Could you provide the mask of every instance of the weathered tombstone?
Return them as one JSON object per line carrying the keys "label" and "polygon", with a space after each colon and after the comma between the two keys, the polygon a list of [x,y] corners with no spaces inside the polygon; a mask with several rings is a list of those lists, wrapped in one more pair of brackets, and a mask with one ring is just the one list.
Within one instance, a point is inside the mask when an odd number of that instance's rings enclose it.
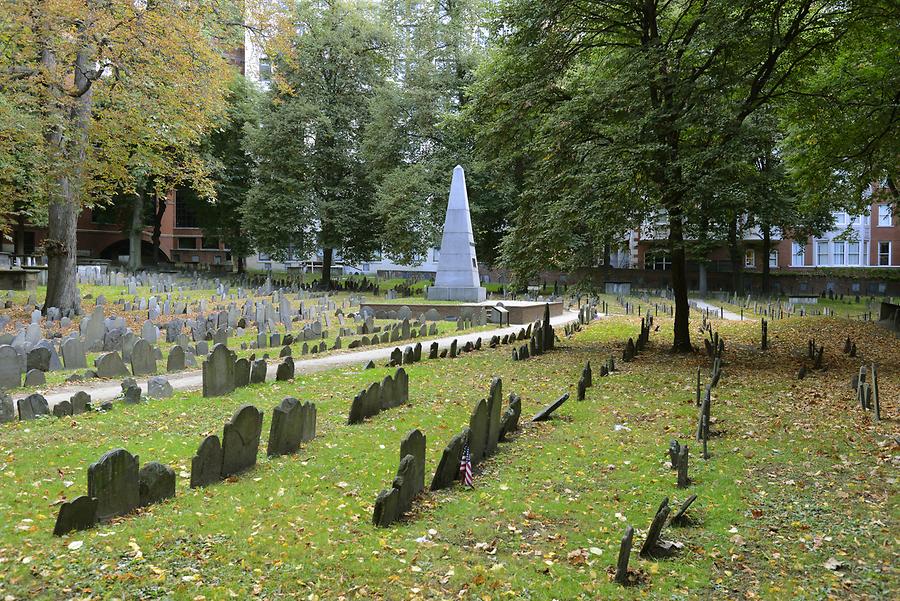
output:
{"label": "weathered tombstone", "polygon": [[183,348],[179,345],[175,345],[170,350],[167,358],[166,371],[170,373],[173,372],[184,370],[186,365],[185,362],[185,353]]}
{"label": "weathered tombstone", "polygon": [[438,354],[439,346],[437,342],[432,342],[430,346],[429,353],[429,359],[436,359],[438,358]]}
{"label": "weathered tombstone", "polygon": [[139,499],[141,507],[156,503],[175,496],[176,477],[173,469],[158,462],[149,462],[139,470]]}
{"label": "weathered tombstone", "polygon": [[380,406],[381,410],[393,408],[400,405],[400,396],[396,393],[394,379],[388,374],[382,381],[380,385]]}
{"label": "weathered tombstone", "polygon": [[661,504],[654,516],[644,542],[640,551],[640,557],[651,557],[665,556],[671,549],[671,544],[662,542],[661,538],[661,534],[667,518],[670,512],[670,508],[668,505],[668,497]]}
{"label": "weathered tombstone", "polygon": [[46,384],[46,379],[45,372],[38,369],[31,369],[26,373],[23,386],[28,387],[42,386]]}
{"label": "weathered tombstone", "polygon": [[139,492],[139,458],[131,454],[124,449],[119,448],[106,453],[96,462],[90,465],[88,469],[88,495],[98,500],[97,515],[99,520],[104,521],[119,516],[127,514],[139,506],[140,499]]}
{"label": "weathered tombstone", "polygon": [[140,403],[142,393],[141,388],[137,385],[133,379],[129,378],[122,384],[123,398],[124,404],[136,404]]}
{"label": "weathered tombstone", "polygon": [[98,520],[97,514],[98,506],[98,500],[89,496],[80,496],[71,501],[65,502],[61,505],[54,529],[53,536],[62,536],[74,530],[85,530],[94,527]]}
{"label": "weathered tombstone", "polygon": [[234,367],[235,363],[234,354],[223,344],[216,344],[207,359],[203,362],[202,371],[202,396],[207,397],[221,396],[231,393],[234,389]]}
{"label": "weathered tombstone", "polygon": [[259,359],[251,361],[250,382],[252,384],[261,383],[265,382],[267,371],[267,362],[263,359]]}
{"label": "weathered tombstone", "polygon": [[118,352],[113,351],[102,355],[95,359],[95,368],[98,377],[105,378],[112,378],[125,377],[130,375],[127,367]]}
{"label": "weathered tombstone", "polygon": [[451,486],[458,477],[460,470],[460,463],[465,445],[468,438],[469,432],[468,427],[450,440],[443,452],[434,474],[430,487],[431,491],[440,490]]}
{"label": "weathered tombstone", "polygon": [[155,399],[163,399],[171,397],[174,393],[173,387],[165,377],[161,376],[155,376],[148,379],[147,392],[147,397]]}
{"label": "weathered tombstone", "polygon": [[399,368],[394,375],[394,391],[397,398],[397,405],[402,405],[408,403],[409,399],[409,377],[404,368]]}
{"label": "weathered tombstone", "polygon": [[279,358],[283,358],[292,355],[292,351],[290,346],[283,346],[279,353]]}
{"label": "weathered tombstone", "polygon": [[690,495],[682,504],[670,521],[671,524],[678,525],[686,524],[689,520],[686,515],[688,509],[696,499],[698,495]]}
{"label": "weathered tombstone", "polygon": [[425,474],[425,465],[426,437],[418,428],[411,431],[402,439],[400,447],[400,457],[412,456],[414,460],[413,466],[410,470],[407,482],[408,490],[408,494],[414,497],[424,490]]}
{"label": "weathered tombstone", "polygon": [[0,424],[11,422],[16,419],[15,406],[13,400],[9,395],[4,392],[0,392]]}
{"label": "weathered tombstone", "polygon": [[66,369],[83,369],[87,367],[87,361],[84,346],[81,340],[77,337],[72,337],[67,339],[62,343],[61,348],[64,365]]}
{"label": "weathered tombstone", "polygon": [[22,382],[22,368],[18,354],[15,348],[9,345],[2,345],[0,348],[0,388],[17,388],[21,386]]}
{"label": "weathered tombstone", "polygon": [[583,369],[582,376],[585,382],[585,388],[592,387],[592,370],[591,366],[590,361],[587,361]]}
{"label": "weathered tombstone", "polygon": [[135,343],[131,355],[132,374],[136,376],[155,374],[157,370],[156,361],[154,350],[150,343],[144,339],[138,339]]}
{"label": "weathered tombstone", "polygon": [[301,443],[312,439],[315,435],[315,424],[316,406],[311,403],[301,403],[297,399],[288,397],[283,400],[273,411],[267,449],[267,455],[271,456],[295,453]]}
{"label": "weathered tombstone", "polygon": [[255,465],[261,432],[263,415],[257,408],[251,405],[244,405],[236,411],[224,428],[222,443],[222,476],[227,477],[245,471]]}
{"label": "weathered tombstone", "polygon": [[62,400],[52,407],[52,411],[53,415],[59,418],[72,416],[73,414],[71,401],[67,400]]}
{"label": "weathered tombstone", "polygon": [[511,393],[508,405],[501,419],[500,440],[504,440],[509,433],[518,430],[518,424],[521,414],[521,400],[519,396]]}
{"label": "weathered tombstone", "polygon": [[50,370],[50,363],[51,355],[50,350],[44,347],[34,347],[26,355],[26,371],[37,370],[45,372]]}
{"label": "weathered tombstone", "polygon": [[627,526],[625,534],[621,540],[615,575],[615,582],[623,586],[629,585],[628,572],[628,567],[633,541],[634,528],[631,525]]}
{"label": "weathered tombstone", "polygon": [[396,348],[392,351],[390,361],[390,365],[395,367],[403,364],[403,356],[402,351],[398,348]]}
{"label": "weathered tombstone", "polygon": [[91,409],[91,395],[83,391],[77,391],[70,399],[72,407],[72,415],[79,415]]}
{"label": "weathered tombstone", "polygon": [[550,418],[551,414],[569,398],[569,394],[566,393],[539,412],[532,418],[531,422],[544,421]]}
{"label": "weathered tombstone", "polygon": [[485,444],[485,456],[491,456],[496,450],[500,437],[502,410],[502,380],[498,377],[494,377],[491,381],[488,399],[488,416],[489,422],[487,436]]}
{"label": "weathered tombstone", "polygon": [[577,401],[584,401],[586,397],[586,388],[587,388],[585,379],[583,375],[579,378],[577,385]]}
{"label": "weathered tombstone", "polygon": [[32,420],[44,415],[50,415],[50,410],[47,400],[41,394],[35,393],[17,401],[18,412],[20,421]]}
{"label": "weathered tombstone", "polygon": [[373,515],[373,522],[376,527],[387,527],[399,519],[400,515],[399,506],[399,490],[392,487],[381,491],[376,498]]}
{"label": "weathered tombstone", "polygon": [[277,366],[276,377],[276,381],[288,381],[293,379],[294,375],[294,363],[292,358],[288,356]]}
{"label": "weathered tombstone", "polygon": [[678,456],[677,479],[677,488],[686,488],[690,482],[688,475],[689,452],[688,445],[682,445],[679,450]]}
{"label": "weathered tombstone", "polygon": [[421,490],[416,488],[418,475],[417,466],[417,459],[411,455],[406,455],[401,460],[395,477],[392,484],[393,488],[398,490],[399,494],[398,501],[398,513],[401,516],[411,510],[413,501],[415,497]]}
{"label": "weathered tombstone", "polygon": [[194,488],[206,486],[222,480],[222,448],[218,436],[210,434],[201,443],[196,454],[192,459],[191,466],[190,487]]}
{"label": "weathered tombstone", "polygon": [[234,380],[235,388],[243,387],[248,385],[250,381],[250,361],[246,358],[236,359],[234,371]]}
{"label": "weathered tombstone", "polygon": [[490,424],[489,409],[487,400],[483,399],[478,402],[473,410],[470,418],[469,427],[470,433],[468,441],[471,456],[471,460],[473,467],[479,463],[485,456],[486,446]]}

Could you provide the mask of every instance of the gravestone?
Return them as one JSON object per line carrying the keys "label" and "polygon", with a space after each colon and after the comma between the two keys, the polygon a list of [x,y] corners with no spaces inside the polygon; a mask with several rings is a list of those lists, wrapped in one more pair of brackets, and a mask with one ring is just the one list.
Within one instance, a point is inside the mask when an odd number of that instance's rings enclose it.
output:
{"label": "gravestone", "polygon": [[190,487],[194,488],[206,486],[222,480],[222,462],[223,458],[222,449],[218,436],[210,434],[201,443],[196,454],[192,459],[191,466]]}
{"label": "gravestone", "polygon": [[139,492],[139,458],[132,455],[124,449],[119,448],[106,453],[96,462],[90,465],[88,469],[88,495],[98,500],[97,516],[100,521],[105,521],[115,517],[127,514],[139,506],[140,499]]}
{"label": "gravestone", "polygon": [[634,528],[628,525],[625,533],[620,544],[620,549],[617,561],[617,565],[614,579],[616,583],[625,586],[629,584],[628,573],[628,566],[633,542]]}
{"label": "gravestone", "polygon": [[255,407],[251,405],[244,405],[236,411],[224,428],[222,443],[222,476],[226,477],[243,472],[256,464],[256,459],[261,433],[263,414]]}
{"label": "gravestone", "polygon": [[141,507],[154,504],[175,496],[176,477],[173,469],[158,462],[149,462],[139,470],[139,500]]}
{"label": "gravestone", "polygon": [[70,399],[72,407],[72,415],[79,415],[91,409],[91,395],[83,391],[77,391]]}
{"label": "gravestone", "polygon": [[95,359],[95,368],[98,377],[105,378],[112,378],[125,377],[130,375],[127,367],[118,352],[113,351],[102,355]]}
{"label": "gravestone", "polygon": [[397,473],[392,483],[392,487],[398,490],[399,494],[398,501],[398,517],[410,511],[412,507],[412,503],[415,497],[422,489],[417,489],[417,459],[411,455],[406,455],[401,459]]}
{"label": "gravestone", "polygon": [[438,354],[439,346],[437,342],[432,342],[430,346],[429,353],[429,359],[436,359],[438,358]]}
{"label": "gravestone", "polygon": [[569,398],[569,394],[566,393],[549,405],[547,406],[532,418],[531,422],[544,421],[550,418],[552,413],[562,405]]}
{"label": "gravestone", "polygon": [[223,344],[216,344],[202,366],[202,396],[207,397],[214,397],[229,394],[234,390],[234,370],[235,362],[234,353]]}
{"label": "gravestone", "polygon": [[167,358],[166,369],[168,373],[184,370],[186,366],[184,349],[179,345],[175,345],[170,350]]}
{"label": "gravestone", "polygon": [[44,415],[50,415],[50,410],[47,400],[40,394],[35,393],[17,401],[18,412],[20,421],[32,420]]}
{"label": "gravestone", "polygon": [[396,393],[394,379],[388,374],[382,381],[380,385],[380,406],[381,410],[393,408],[400,405],[400,395]]}
{"label": "gravestone", "polygon": [[288,397],[283,400],[273,411],[267,449],[267,455],[271,456],[296,453],[300,444],[313,439],[315,435],[316,407],[313,403],[301,403],[297,399]]}
{"label": "gravestone", "polygon": [[239,388],[247,386],[250,382],[250,368],[251,370],[250,361],[246,358],[236,359],[234,371],[234,380],[235,388]]}
{"label": "gravestone", "polygon": [[401,441],[400,450],[400,457],[412,456],[414,459],[413,465],[409,472],[407,484],[408,488],[407,491],[413,498],[424,490],[425,474],[425,466],[426,436],[418,429],[414,429],[407,434]]}
{"label": "gravestone", "polygon": [[53,415],[59,418],[71,416],[73,415],[73,413],[71,401],[67,400],[62,400],[52,407],[52,411]]}
{"label": "gravestone", "polygon": [[288,381],[293,379],[294,375],[294,363],[292,358],[288,356],[277,366],[276,375],[276,381]]}
{"label": "gravestone", "polygon": [[494,377],[491,382],[488,399],[487,398],[489,423],[487,436],[485,446],[485,456],[490,456],[495,452],[500,438],[502,406],[502,380],[498,377]]}
{"label": "gravestone", "polygon": [[155,399],[163,399],[171,397],[174,393],[173,387],[165,377],[161,376],[155,376],[148,379],[147,397]]}
{"label": "gravestone", "polygon": [[3,392],[0,392],[0,424],[7,423],[15,420],[16,416],[15,411],[15,406],[12,398],[7,394]]}
{"label": "gravestone", "polygon": [[45,372],[38,369],[31,369],[26,373],[23,386],[27,387],[42,386],[46,384],[46,379]]}
{"label": "gravestone", "polygon": [[471,455],[471,460],[473,467],[482,461],[485,455],[486,446],[490,424],[490,420],[488,404],[487,400],[482,399],[475,406],[470,417],[469,428],[470,433],[468,441]]}
{"label": "gravestone", "polygon": [[394,379],[394,391],[398,398],[397,404],[399,405],[407,404],[409,400],[409,378],[407,373],[404,368],[399,368],[395,374]]}
{"label": "gravestone", "polygon": [[667,518],[670,512],[670,508],[668,505],[668,498],[665,498],[658,509],[652,521],[644,542],[640,551],[640,556],[652,558],[666,555],[671,549],[671,544],[661,541],[661,534]]}
{"label": "gravestone", "polygon": [[63,343],[61,347],[63,362],[66,369],[82,369],[87,368],[87,363],[84,345],[80,339],[76,337],[66,339]]}
{"label": "gravestone", "polygon": [[509,400],[508,406],[504,412],[501,421],[500,440],[504,440],[508,434],[518,430],[518,424],[521,414],[521,398],[515,394],[511,394]]}
{"label": "gravestone", "polygon": [[131,356],[132,374],[136,376],[155,374],[157,370],[156,361],[154,350],[150,343],[144,339],[137,339],[132,350]]}
{"label": "gravestone", "polygon": [[435,471],[430,488],[432,491],[439,490],[449,487],[457,480],[460,470],[460,463],[469,432],[468,427],[452,438],[444,449],[440,460]]}
{"label": "gravestone", "polygon": [[689,496],[682,504],[670,521],[671,524],[678,525],[683,525],[689,523],[689,518],[687,518],[686,513],[688,509],[696,499],[697,495],[694,494]]}
{"label": "gravestone", "polygon": [[399,489],[393,488],[381,491],[376,498],[373,515],[373,522],[376,527],[387,527],[399,519],[400,515],[399,506]]}
{"label": "gravestone", "polygon": [[75,530],[85,530],[94,527],[98,520],[97,514],[98,506],[98,500],[89,496],[79,496],[73,500],[62,503],[55,525],[53,533],[54,536],[63,536],[68,533]]}
{"label": "gravestone", "polygon": [[261,383],[265,382],[267,371],[267,362],[263,359],[256,360],[253,360],[251,364],[250,379],[251,384]]}
{"label": "gravestone", "polygon": [[9,345],[2,345],[0,348],[0,388],[8,389],[21,387],[22,382],[22,368],[18,354],[15,348]]}
{"label": "gravestone", "polygon": [[50,370],[50,364],[51,354],[48,348],[41,347],[36,347],[27,352],[26,358],[26,371],[37,370],[45,372]]}

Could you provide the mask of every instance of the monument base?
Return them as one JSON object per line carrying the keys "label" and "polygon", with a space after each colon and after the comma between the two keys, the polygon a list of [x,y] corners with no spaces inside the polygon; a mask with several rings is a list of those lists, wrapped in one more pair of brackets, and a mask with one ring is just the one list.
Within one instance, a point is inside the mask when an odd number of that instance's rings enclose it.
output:
{"label": "monument base", "polygon": [[482,302],[486,300],[486,289],[483,287],[444,287],[430,286],[427,290],[427,300],[434,300],[470,302]]}

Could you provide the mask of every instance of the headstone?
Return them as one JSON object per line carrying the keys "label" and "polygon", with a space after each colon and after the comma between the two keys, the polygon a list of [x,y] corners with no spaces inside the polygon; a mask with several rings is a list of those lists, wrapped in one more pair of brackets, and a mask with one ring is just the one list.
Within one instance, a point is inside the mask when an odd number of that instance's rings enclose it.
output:
{"label": "headstone", "polygon": [[16,419],[15,406],[13,400],[9,395],[4,392],[0,392],[0,424],[11,422]]}
{"label": "headstone", "polygon": [[460,433],[453,437],[446,446],[436,469],[430,487],[432,491],[444,489],[452,485],[458,478],[460,470],[460,463],[465,445],[468,438],[469,432],[468,427]]}
{"label": "headstone", "polygon": [[381,491],[376,498],[373,516],[373,522],[376,527],[387,527],[399,519],[400,515],[399,506],[399,489],[393,488]]}
{"label": "headstone", "polygon": [[91,395],[83,391],[77,391],[70,399],[72,407],[72,415],[79,415],[91,409]]}
{"label": "headstone", "polygon": [[124,377],[130,375],[124,362],[118,352],[110,352],[100,356],[95,359],[95,366],[98,377],[105,378],[113,378]]}
{"label": "headstone", "polygon": [[222,462],[223,458],[222,449],[218,436],[210,434],[201,443],[196,454],[192,459],[191,466],[190,487],[194,488],[206,486],[222,480]]}
{"label": "headstone", "polygon": [[491,456],[496,450],[500,437],[502,410],[502,380],[498,377],[494,377],[491,382],[488,399],[487,398],[489,423],[487,436],[485,444],[485,456]]}
{"label": "headstone", "polygon": [[24,386],[27,387],[42,386],[46,384],[46,377],[44,371],[37,369],[31,369],[25,374]]}
{"label": "headstone", "polygon": [[696,499],[697,495],[694,494],[689,496],[682,504],[670,521],[671,524],[678,525],[682,525],[687,524],[688,520],[686,513],[688,509]]}
{"label": "headstone", "polygon": [[72,403],[68,400],[62,400],[52,407],[52,411],[53,415],[59,418],[73,416]]}
{"label": "headstone", "polygon": [[294,363],[292,358],[288,356],[277,366],[276,377],[276,381],[288,381],[293,379],[294,375]]}
{"label": "headstone", "polygon": [[400,447],[400,457],[412,456],[414,460],[413,466],[410,471],[408,481],[408,492],[413,498],[424,490],[425,474],[426,437],[418,428],[411,431],[402,439]]}
{"label": "headstone", "polygon": [[88,495],[98,500],[97,515],[99,520],[104,521],[119,516],[127,514],[139,506],[140,499],[139,492],[139,458],[132,455],[124,449],[119,448],[106,453],[96,462],[90,465],[88,469]]}
{"label": "headstone", "polygon": [[37,370],[44,372],[49,371],[51,354],[48,348],[40,347],[36,347],[27,352],[26,358],[26,371]]}
{"label": "headstone", "polygon": [[267,362],[263,359],[258,359],[251,362],[250,381],[251,384],[261,383],[265,382],[267,371]]}
{"label": "headstone", "polygon": [[161,376],[155,376],[148,379],[147,392],[147,397],[155,399],[163,399],[171,397],[174,393],[173,387],[165,377]]}
{"label": "headstone", "polygon": [[234,380],[235,388],[240,388],[246,386],[250,383],[250,368],[251,370],[250,361],[246,358],[236,359],[234,371]]}
{"label": "headstone", "polygon": [[532,418],[531,422],[544,421],[550,418],[551,414],[569,398],[569,394],[567,393],[543,409]]}
{"label": "headstone", "polygon": [[41,394],[35,393],[17,401],[18,412],[20,421],[32,420],[44,415],[50,415],[50,410],[47,400]]}
{"label": "headstone", "polygon": [[521,416],[521,400],[518,395],[510,394],[509,403],[503,414],[501,421],[500,440],[504,440],[510,433],[518,430],[518,423]]}
{"label": "headstone", "polygon": [[484,398],[477,403],[470,416],[469,429],[470,433],[468,441],[471,456],[471,460],[473,467],[482,461],[485,455],[486,446],[489,430],[490,422],[488,403]]}
{"label": "headstone", "polygon": [[633,541],[634,528],[629,525],[621,541],[616,570],[614,579],[616,583],[625,586],[629,584],[628,571],[628,567]]}
{"label": "headstone", "polygon": [[93,527],[98,521],[97,513],[98,507],[98,500],[89,496],[80,496],[72,500],[61,504],[53,533],[54,536],[63,536],[68,533],[75,530],[85,530]]}
{"label": "headstone", "polygon": [[21,387],[22,382],[22,368],[18,354],[15,348],[9,345],[2,345],[0,348],[0,388],[8,389]]}
{"label": "headstone", "polygon": [[214,397],[229,394],[234,390],[234,370],[235,362],[234,353],[223,344],[216,344],[207,359],[203,362],[202,371],[202,393],[204,397]]}
{"label": "headstone", "polygon": [[313,403],[300,403],[297,399],[288,397],[283,400],[273,411],[268,442],[267,455],[271,456],[295,453],[302,442],[310,441],[315,437],[316,407]]}
{"label": "headstone", "polygon": [[138,339],[135,343],[131,355],[132,374],[136,376],[155,374],[157,370],[156,361],[153,348],[148,340],[142,339]]}
{"label": "headstone", "polygon": [[66,369],[83,369],[87,367],[86,356],[84,346],[80,339],[76,337],[66,339],[61,346],[63,361]]}
{"label": "headstone", "polygon": [[175,496],[176,477],[173,469],[158,462],[149,462],[139,470],[139,499],[141,507],[154,504]]}
{"label": "headstone", "polygon": [[185,362],[185,353],[183,348],[179,345],[175,345],[170,350],[167,358],[166,369],[168,373],[184,370],[186,365]]}
{"label": "headstone", "polygon": [[245,471],[255,465],[261,432],[263,415],[257,408],[251,405],[245,405],[238,409],[224,428],[222,444],[222,476],[227,477]]}

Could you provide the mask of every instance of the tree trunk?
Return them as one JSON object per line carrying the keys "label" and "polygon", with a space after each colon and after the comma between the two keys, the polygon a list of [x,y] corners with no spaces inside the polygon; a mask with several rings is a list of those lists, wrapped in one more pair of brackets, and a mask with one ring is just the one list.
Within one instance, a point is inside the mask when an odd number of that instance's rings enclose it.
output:
{"label": "tree trunk", "polygon": [[322,278],[320,283],[323,290],[331,290],[331,269],[333,257],[333,248],[323,248]]}
{"label": "tree trunk", "polygon": [[142,267],[141,254],[141,249],[143,226],[143,197],[141,193],[135,193],[132,199],[132,212],[130,225],[128,229],[129,247],[129,260],[128,267],[132,270],[138,270]]}
{"label": "tree trunk", "polygon": [[669,210],[669,241],[671,258],[672,282],[675,304],[673,352],[694,352],[690,341],[689,318],[690,306],[688,300],[688,284],[686,270],[686,255],[684,246],[683,227],[680,211],[676,210]]}
{"label": "tree trunk", "polygon": [[770,288],[770,268],[769,255],[770,257],[772,243],[771,238],[771,226],[765,223],[762,228],[763,238],[762,252],[763,256],[762,275],[762,281],[761,283],[763,295],[768,295]]}
{"label": "tree trunk", "polygon": [[156,265],[158,265],[160,261],[161,222],[167,207],[167,200],[164,196],[157,199],[155,216],[154,217],[153,230],[151,236],[151,242],[153,246],[153,260]]}
{"label": "tree trunk", "polygon": [[612,268],[611,261],[611,244],[607,242],[603,246],[603,261],[604,269],[608,270]]}
{"label": "tree trunk", "polygon": [[735,217],[729,224],[728,236],[730,260],[732,269],[732,288],[733,292],[740,295],[743,294],[743,262],[742,251],[737,236],[737,218]]}
{"label": "tree trunk", "polygon": [[63,191],[64,197],[50,202],[48,209],[48,236],[44,243],[48,261],[48,279],[46,299],[43,309],[44,313],[50,307],[58,307],[64,311],[71,310],[80,313],[80,296],[77,286],[76,253],[77,245],[76,237],[77,219],[81,209],[80,203],[72,197],[67,177],[63,176],[59,184],[64,187]]}
{"label": "tree trunk", "polygon": [[19,257],[24,257],[25,251],[25,224],[26,220],[25,215],[21,214],[17,216],[17,230],[15,240],[15,255]]}

